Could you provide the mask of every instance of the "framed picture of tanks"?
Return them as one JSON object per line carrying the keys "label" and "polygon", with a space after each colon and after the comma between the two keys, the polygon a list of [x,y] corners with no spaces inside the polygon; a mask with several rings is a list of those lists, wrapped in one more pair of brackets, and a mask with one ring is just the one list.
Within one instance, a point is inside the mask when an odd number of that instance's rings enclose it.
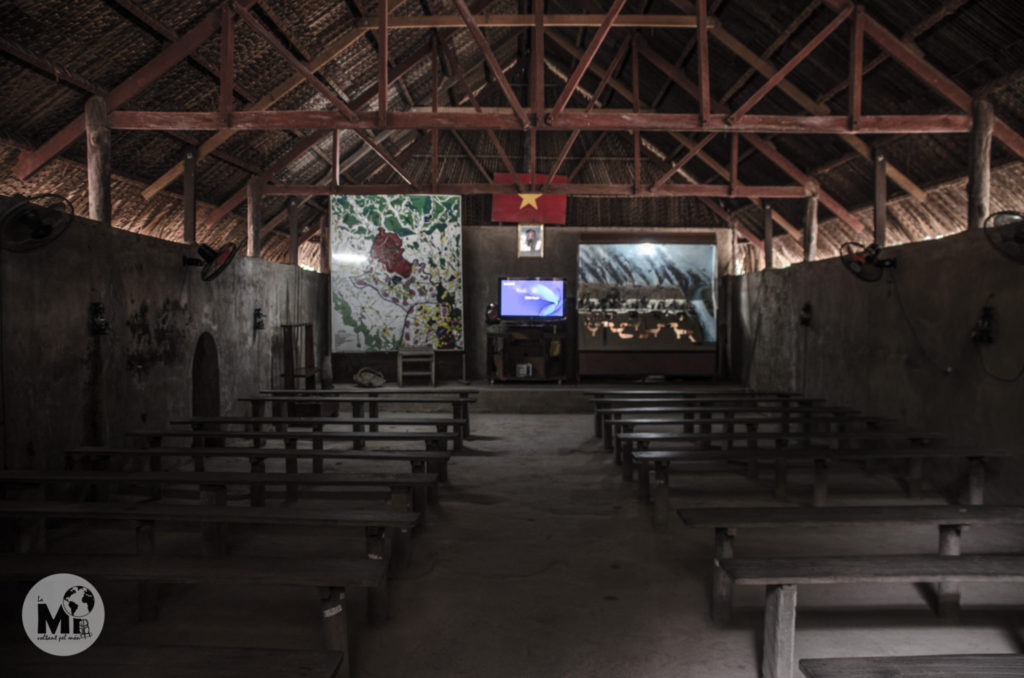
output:
{"label": "framed picture of tanks", "polygon": [[710,237],[678,242],[581,242],[578,247],[577,328],[580,374],[685,376],[714,374],[716,342],[717,256],[715,241]]}

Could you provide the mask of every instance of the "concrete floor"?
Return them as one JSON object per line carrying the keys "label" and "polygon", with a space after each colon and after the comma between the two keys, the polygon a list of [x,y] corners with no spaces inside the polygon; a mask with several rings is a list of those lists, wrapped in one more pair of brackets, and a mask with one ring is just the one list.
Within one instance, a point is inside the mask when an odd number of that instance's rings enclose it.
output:
{"label": "concrete floor", "polygon": [[[735,619],[727,629],[709,622],[707,597],[712,541],[711,531],[686,529],[678,520],[656,530],[594,435],[591,414],[473,414],[473,438],[450,466],[451,484],[442,488],[440,506],[431,509],[429,524],[414,539],[413,563],[392,585],[392,620],[378,628],[361,628],[354,644],[353,667],[356,678],[585,677],[757,678],[763,593],[752,588],[737,590]],[[913,586],[822,586],[801,588],[797,635],[797,656],[1018,652],[1024,592],[1017,587],[965,587],[965,613],[959,626],[942,626]],[[133,586],[100,586],[108,612],[108,627],[100,641],[318,648],[321,640],[315,593],[292,590],[252,592],[179,586],[165,589],[160,621],[135,624]],[[737,554],[935,552],[937,537],[931,529],[887,534],[883,531],[831,534],[826,531],[743,533],[737,539]],[[675,505],[773,505],[767,473],[759,484],[734,471],[710,468],[674,478]],[[235,552],[326,553],[361,545],[301,535],[260,533],[239,538]],[[836,475],[833,495],[837,502],[897,503],[902,501],[897,484],[885,475],[869,477],[857,472]],[[986,529],[965,534],[964,552],[1020,550],[1024,533]],[[116,540],[130,552],[130,531],[116,535],[56,534],[55,548],[75,549]],[[158,533],[158,550],[196,550],[194,533]],[[793,474],[796,501],[809,497],[809,477]],[[3,609],[13,612],[22,601],[7,594]]]}

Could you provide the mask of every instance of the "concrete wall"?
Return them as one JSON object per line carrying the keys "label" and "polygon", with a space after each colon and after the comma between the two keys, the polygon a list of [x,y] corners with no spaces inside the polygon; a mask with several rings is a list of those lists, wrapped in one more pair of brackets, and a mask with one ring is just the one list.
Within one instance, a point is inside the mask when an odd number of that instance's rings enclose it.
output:
{"label": "concrete wall", "polygon": [[[1006,383],[986,374],[985,369],[1001,377],[1014,377],[1024,366],[1024,266],[1009,261],[992,249],[981,232],[968,232],[944,239],[899,246],[883,252],[899,262],[892,279],[870,284],[855,279],[835,258],[731,279],[733,370],[756,389],[793,389],[873,413],[892,416],[917,429],[942,432],[961,443],[998,446],[1020,451],[1024,434],[1024,379]],[[990,486],[992,500],[1021,499],[1019,484],[1024,465],[1017,461],[995,464],[1003,470]],[[969,338],[984,305],[992,305],[996,318],[995,343],[979,348]],[[933,479],[942,487],[953,487],[964,466],[949,464],[933,472]],[[800,309],[806,302],[812,306],[812,324],[806,329],[798,324]]]}
{"label": "concrete wall", "polygon": [[[200,268],[182,266],[182,255],[195,253],[195,248],[104,227],[80,218],[57,241],[29,253],[2,252],[3,386],[6,441],[2,462],[6,467],[61,467],[61,451],[70,446],[101,443],[122,444],[126,429],[163,426],[170,417],[190,416],[192,400],[192,363],[199,336],[208,331],[216,342],[219,365],[221,413],[243,413],[235,398],[281,381],[281,323],[315,322],[317,352],[322,351],[327,288],[327,276],[240,255],[220,277],[209,283],[200,281]],[[103,303],[110,332],[101,336],[90,335],[89,309],[92,302]],[[265,313],[265,330],[254,331],[253,314],[257,306]]]}

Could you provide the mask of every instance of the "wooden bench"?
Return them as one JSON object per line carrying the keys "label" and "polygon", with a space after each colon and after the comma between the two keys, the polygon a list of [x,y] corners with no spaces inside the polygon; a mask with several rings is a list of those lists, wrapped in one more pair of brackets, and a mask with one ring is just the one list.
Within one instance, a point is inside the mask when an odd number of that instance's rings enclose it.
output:
{"label": "wooden bench", "polygon": [[726,423],[726,419],[740,415],[757,416],[801,417],[831,414],[855,414],[859,412],[855,409],[814,404],[807,405],[779,403],[760,404],[754,401],[741,404],[731,403],[721,403],[716,405],[696,404],[683,404],[655,405],[633,404],[606,407],[602,411],[603,431],[601,435],[605,442],[606,449],[611,449],[612,441],[612,422],[616,419],[628,416],[658,416],[675,415],[693,420],[687,430],[711,431],[714,424]]}
{"label": "wooden bench", "polygon": [[275,407],[285,407],[289,405],[320,404],[350,404],[352,418],[362,418],[365,404],[370,418],[379,418],[379,406],[384,403],[393,404],[450,404],[452,408],[452,418],[466,420],[462,432],[463,439],[470,435],[468,405],[477,401],[475,397],[443,394],[435,396],[417,396],[384,394],[374,395],[352,392],[343,395],[330,391],[314,391],[299,395],[258,395],[239,398],[241,402],[250,402],[252,417],[263,417],[265,407],[268,403]]}
{"label": "wooden bench", "polygon": [[[124,502],[68,502],[17,500],[0,500],[0,518],[18,520],[22,528],[19,535],[19,551],[45,551],[45,524],[47,520],[62,519],[114,522],[127,521],[136,523],[136,543],[139,553],[147,555],[154,553],[154,523],[189,523],[211,526],[228,525],[265,525],[301,529],[362,529],[365,535],[367,556],[372,559],[387,562],[396,570],[408,562],[411,555],[411,531],[419,519],[419,513],[393,510],[308,508],[292,506],[278,507],[252,507],[205,504],[130,503]],[[227,553],[227,544],[222,532],[205,531],[205,543],[211,554]],[[397,557],[392,561],[392,543]]]}
{"label": "wooden bench", "polygon": [[370,431],[377,431],[379,425],[407,427],[425,426],[432,427],[439,432],[453,431],[458,434],[454,441],[454,449],[463,449],[462,429],[467,420],[463,419],[428,417],[372,418],[312,417],[192,417],[184,419],[175,419],[170,421],[170,425],[190,425],[200,430],[206,430],[212,426],[230,426],[243,425],[248,430],[263,430],[262,427],[269,426],[276,430],[288,430],[292,427],[308,427],[315,431],[322,431],[325,425],[352,425],[352,431],[363,430],[363,426],[370,426]]}
{"label": "wooden bench", "polygon": [[392,506],[397,509],[421,512],[421,522],[424,518],[426,490],[437,485],[437,474],[416,473],[278,473],[224,471],[82,471],[43,472],[25,471],[0,471],[0,487],[13,484],[28,485],[43,485],[69,483],[103,486],[126,485],[140,485],[161,488],[172,485],[191,485],[199,487],[201,492],[224,496],[228,485],[262,486],[281,484],[290,487],[378,487],[390,490]]}
{"label": "wooden bench", "polygon": [[[254,589],[267,586],[298,587],[315,587],[319,593],[326,648],[342,652],[341,676],[349,675],[350,626],[346,588],[357,586],[373,590],[387,589],[384,563],[366,559],[320,558],[194,558],[173,556],[34,554],[33,555],[0,555],[0,578],[8,580],[32,580],[54,572],[72,572],[91,581],[134,581],[147,584],[162,583],[194,583],[224,585],[243,585]],[[156,614],[157,596],[144,594],[140,599],[140,617],[151,620]],[[201,664],[184,673],[167,675],[196,675],[195,671],[206,671]],[[374,616],[371,620],[379,624],[387,618]],[[133,675],[152,676],[148,669]],[[293,665],[288,676],[294,676],[298,666]],[[249,675],[271,675],[259,670]],[[140,587],[140,591],[154,591],[151,587]],[[181,658],[169,662],[168,667],[174,666]],[[94,648],[80,656],[89,657]],[[373,613],[378,616],[384,610],[378,609]],[[101,642],[95,649],[104,647]]]}
{"label": "wooden bench", "polygon": [[955,655],[902,656],[803,659],[799,661],[799,668],[807,678],[1007,678],[1024,676],[1024,655],[1019,654]]}
{"label": "wooden bench", "polygon": [[309,441],[315,449],[321,449],[324,442],[353,442],[353,449],[362,449],[366,441],[398,442],[403,441],[423,441],[426,450],[445,450],[449,442],[454,443],[459,439],[459,433],[452,431],[327,431],[279,430],[270,431],[207,429],[183,429],[137,430],[125,432],[127,437],[148,440],[150,445],[159,445],[161,440],[168,437],[189,438],[194,440],[217,439],[240,439],[253,441],[255,447],[265,440],[280,440],[290,447],[301,441]]}
{"label": "wooden bench", "polygon": [[797,587],[802,585],[846,583],[930,583],[937,584],[961,582],[994,583],[1024,583],[1024,556],[1008,555],[966,555],[953,558],[937,555],[916,555],[912,556],[861,556],[806,558],[725,559],[718,562],[734,585],[757,585],[766,587],[762,678],[793,678],[795,669],[794,652]]}
{"label": "wooden bench", "polygon": [[[998,525],[1024,525],[1024,506],[994,506],[931,505],[927,506],[865,506],[808,508],[803,507],[709,508],[683,508],[676,512],[684,524],[692,528],[714,528],[714,551],[711,605],[712,618],[723,625],[730,618],[732,593],[731,582],[718,565],[720,561],[733,558],[735,554],[734,544],[737,530],[750,528],[783,529],[839,529],[853,527],[881,527],[888,528],[931,526],[938,528],[938,554],[945,556],[961,556],[961,535],[964,528]],[[938,606],[940,613],[947,617],[955,616],[960,597],[958,588],[953,584],[943,584],[938,592]]]}
{"label": "wooden bench", "polygon": [[[714,441],[725,441],[727,451],[759,448],[752,443],[762,441],[774,441],[776,449],[781,449],[795,442],[814,448],[816,440],[818,446],[827,446],[823,441],[829,441],[831,445],[841,449],[865,449],[863,443],[875,443],[930,444],[942,439],[941,434],[922,432],[894,430],[845,430],[831,431],[809,430],[791,431],[745,432],[729,431],[696,433],[660,431],[625,432],[618,435],[617,441],[621,447],[622,476],[626,480],[633,480],[633,449],[649,449],[652,443],[683,443],[705,447]],[[744,447],[735,447],[737,440],[749,443]]]}
{"label": "wooden bench", "polygon": [[[435,474],[439,481],[447,481],[447,465],[452,453],[448,451],[394,450],[340,450],[252,447],[165,447],[135,448],[100,446],[84,446],[66,451],[68,458],[95,457],[102,460],[110,456],[147,459],[150,471],[161,471],[163,459],[167,457],[183,457],[191,459],[196,471],[204,471],[206,459],[247,458],[250,464],[250,473],[265,473],[266,459],[284,459],[287,473],[297,473],[299,459],[313,459],[314,471],[318,474],[324,460],[362,460],[378,462],[409,462],[413,474]],[[253,482],[251,486],[253,506],[264,505],[263,483]],[[426,500],[433,504],[437,502],[437,484],[425,487]],[[297,499],[297,489],[289,485],[288,500]]]}
{"label": "wooden bench", "polygon": [[173,678],[195,677],[200,671],[203,678],[293,678],[298,675],[308,678],[340,678],[349,672],[344,661],[345,653],[340,651],[184,646],[114,646],[98,643],[72,659],[49,655],[23,643],[18,646],[2,648],[3,664],[9,675],[21,678],[81,678],[89,676],[100,678]]}
{"label": "wooden bench", "polygon": [[597,435],[605,436],[611,432],[604,426],[608,411],[623,407],[670,407],[674,406],[691,408],[710,407],[712,412],[717,411],[722,407],[735,406],[755,409],[768,406],[781,407],[808,407],[825,403],[824,399],[807,397],[795,394],[765,394],[753,392],[741,392],[729,394],[685,394],[645,396],[618,396],[608,395],[590,398],[595,410],[595,427]]}
{"label": "wooden bench", "polygon": [[[786,412],[783,416],[760,415],[755,416],[731,413],[725,413],[709,421],[705,418],[701,423],[701,428],[710,433],[712,424],[722,427],[726,433],[733,434],[738,426],[744,427],[749,434],[755,432],[762,426],[777,426],[784,432],[792,431],[794,426],[803,431],[816,430],[843,430],[851,425],[862,424],[868,428],[877,429],[884,424],[890,424],[894,421],[888,418],[852,412],[818,411],[813,410],[796,416]],[[695,421],[693,417],[627,415],[622,417],[610,417],[607,422],[611,432],[605,443],[606,449],[615,451],[617,460],[621,460],[621,446],[618,436],[623,433],[633,433],[638,426],[651,427],[681,427],[684,433],[694,433]]]}

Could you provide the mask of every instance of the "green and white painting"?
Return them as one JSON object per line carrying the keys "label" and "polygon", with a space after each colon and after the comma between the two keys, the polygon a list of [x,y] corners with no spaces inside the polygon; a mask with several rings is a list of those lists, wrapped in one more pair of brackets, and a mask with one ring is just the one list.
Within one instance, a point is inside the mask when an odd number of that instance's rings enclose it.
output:
{"label": "green and white painting", "polygon": [[431,346],[439,350],[460,350],[464,348],[461,237],[461,200],[460,196],[397,195],[393,196],[333,196],[331,202],[331,245],[332,349],[339,352],[393,351],[402,346]]}

